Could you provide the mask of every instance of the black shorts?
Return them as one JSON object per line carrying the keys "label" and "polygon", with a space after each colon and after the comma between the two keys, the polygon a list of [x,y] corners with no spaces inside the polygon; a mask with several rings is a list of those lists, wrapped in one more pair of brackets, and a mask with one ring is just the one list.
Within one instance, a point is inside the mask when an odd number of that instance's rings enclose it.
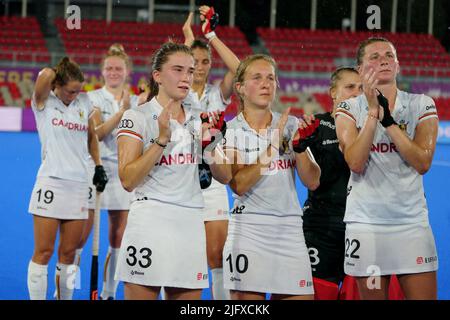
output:
{"label": "black shorts", "polygon": [[344,275],[345,235],[345,231],[340,228],[333,229],[325,226],[319,227],[305,226],[304,224],[303,228],[306,244],[308,248],[310,257],[312,273],[314,277],[315,277],[336,283],[343,281]]}

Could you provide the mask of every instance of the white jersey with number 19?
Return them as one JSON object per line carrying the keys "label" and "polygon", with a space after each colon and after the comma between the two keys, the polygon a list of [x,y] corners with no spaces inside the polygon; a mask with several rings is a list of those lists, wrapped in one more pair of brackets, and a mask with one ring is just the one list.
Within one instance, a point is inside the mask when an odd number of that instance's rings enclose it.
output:
{"label": "white jersey with number 19", "polygon": [[88,118],[93,109],[92,104],[88,97],[85,93],[80,93],[74,101],[67,106],[51,91],[43,109],[39,111],[33,98],[32,103],[32,109],[35,115],[37,127],[42,148],[41,153],[42,162],[37,177],[50,177],[86,183],[88,180],[88,160],[89,156],[88,147]]}

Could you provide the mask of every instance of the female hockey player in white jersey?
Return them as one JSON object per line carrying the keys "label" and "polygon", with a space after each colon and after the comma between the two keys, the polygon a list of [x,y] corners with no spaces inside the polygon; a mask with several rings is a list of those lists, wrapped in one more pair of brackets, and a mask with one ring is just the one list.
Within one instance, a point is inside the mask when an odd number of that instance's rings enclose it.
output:
{"label": "female hockey player in white jersey", "polygon": [[364,94],[341,103],[337,108],[336,117],[337,133],[341,148],[351,171],[345,215],[346,233],[345,272],[357,278],[361,299],[387,299],[389,275],[396,273],[406,299],[437,299],[436,271],[438,266],[437,256],[433,234],[428,219],[428,211],[423,186],[422,177],[430,168],[435,148],[438,128],[438,121],[436,108],[432,99],[424,95],[407,93],[398,89],[396,79],[399,69],[396,51],[392,43],[383,38],[369,38],[360,44],[357,55],[358,70],[361,74]]}
{"label": "female hockey player in white jersey", "polygon": [[60,239],[58,247],[58,262],[56,268],[55,282],[57,299],[67,300],[72,298],[76,270],[77,266],[73,264],[76,249],[81,237],[85,221],[88,217],[88,186],[91,182],[88,172],[88,159],[89,153],[96,165],[93,183],[100,192],[104,189],[107,179],[99,157],[98,142],[91,114],[93,107],[87,95],[80,92],[84,77],[78,65],[65,56],[54,69],[44,68],[38,75],[33,96],[32,106],[42,147],[42,161],[30,201],[29,212],[33,214],[34,230],[34,252],[28,268],[28,288],[31,299],[46,299],[47,285],[47,265],[53,253],[57,232],[60,231]]}
{"label": "female hockey player in white jersey", "polygon": [[320,168],[305,151],[304,142],[313,131],[316,123],[313,117],[306,117],[304,121],[288,115],[289,108],[281,115],[270,110],[275,97],[277,81],[275,60],[268,56],[259,54],[250,56],[241,62],[236,73],[235,87],[241,102],[241,111],[237,117],[227,123],[227,131],[223,143],[226,159],[221,159],[221,146],[214,149],[211,157],[216,161],[210,164],[213,174],[221,183],[229,183],[234,193],[234,207],[231,213],[228,234],[223,253],[224,275],[225,288],[230,289],[232,299],[264,299],[267,293],[272,293],[272,299],[312,299],[314,293],[308,252],[302,231],[302,213],[295,186],[295,171],[297,171],[301,180],[309,189],[314,190],[319,186]]}
{"label": "female hockey player in white jersey", "polygon": [[157,299],[161,287],[165,288],[166,299],[200,299],[202,289],[208,287],[205,232],[202,210],[204,205],[198,177],[198,142],[201,132],[200,113],[190,108],[185,108],[182,103],[192,86],[194,63],[190,47],[169,42],[161,46],[152,57],[151,92],[154,97],[148,102],[124,113],[118,131],[119,175],[123,186],[129,191],[135,190],[119,255],[116,279],[125,282],[125,299]]}
{"label": "female hockey player in white jersey", "polygon": [[[190,13],[183,27],[183,31],[185,38],[185,44],[191,47],[195,63],[194,79],[192,89],[182,104],[199,109],[205,112],[217,111],[222,113],[230,102],[230,97],[233,92],[233,78],[240,61],[233,52],[219,39],[214,30],[218,21],[218,15],[212,7],[202,6],[199,9],[202,22],[202,30],[205,36],[209,40],[209,44],[201,40],[195,40],[191,27],[193,13]],[[224,289],[223,281],[222,254],[223,248],[226,238],[228,226],[228,217],[229,207],[226,186],[221,184],[211,177],[210,171],[206,163],[201,163],[199,173],[205,204],[205,223],[207,247],[207,256],[209,268],[211,269],[212,295],[215,300],[230,300],[229,291]],[[213,84],[208,83],[208,79],[212,65],[212,55],[210,45],[215,49],[229,70],[220,82]]]}
{"label": "female hockey player in white jersey", "polygon": [[[93,117],[96,127],[96,132],[100,141],[101,160],[109,178],[108,183],[102,195],[101,208],[108,210],[109,224],[108,232],[109,238],[109,246],[104,268],[103,286],[100,296],[102,300],[115,299],[118,282],[114,278],[120,245],[125,228],[131,199],[131,194],[122,187],[118,173],[118,167],[116,133],[116,129],[125,111],[136,106],[138,102],[138,97],[134,95],[130,96],[127,80],[131,70],[131,62],[122,45],[113,43],[106,54],[101,65],[101,69],[105,84],[102,88],[87,93],[96,108]],[[79,264],[82,249],[88,238],[92,228],[94,214],[96,193],[94,187],[90,185],[89,192],[89,218],[84,229],[83,236],[74,263]]]}

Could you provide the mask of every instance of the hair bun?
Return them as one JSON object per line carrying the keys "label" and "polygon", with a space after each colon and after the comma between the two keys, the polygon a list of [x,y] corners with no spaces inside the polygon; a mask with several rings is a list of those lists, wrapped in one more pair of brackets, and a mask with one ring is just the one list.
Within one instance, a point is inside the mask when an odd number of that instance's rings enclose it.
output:
{"label": "hair bun", "polygon": [[110,54],[124,54],[125,52],[123,45],[118,43],[115,43],[111,45],[108,52]]}

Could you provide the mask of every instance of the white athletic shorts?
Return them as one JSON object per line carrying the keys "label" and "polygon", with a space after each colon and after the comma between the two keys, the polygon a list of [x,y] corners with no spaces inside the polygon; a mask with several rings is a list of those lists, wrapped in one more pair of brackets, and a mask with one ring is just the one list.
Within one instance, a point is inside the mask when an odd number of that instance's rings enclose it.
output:
{"label": "white athletic shorts", "polygon": [[246,214],[244,215],[233,215],[229,222],[228,235],[223,252],[223,263],[224,285],[226,289],[265,293],[295,295],[307,295],[314,294],[312,275],[309,257],[303,234],[301,217],[284,217],[264,216],[256,214]]}
{"label": "white athletic shorts", "polygon": [[[133,193],[125,190],[122,185],[118,174],[118,170],[117,163],[111,161],[103,160],[103,165],[106,172],[108,178],[108,182],[101,196],[101,208],[107,210],[129,210],[132,197]],[[92,184],[92,180],[95,171],[94,167],[90,167],[89,182],[90,183],[89,190],[89,209],[95,209],[96,191],[96,187]]]}
{"label": "white athletic shorts", "polygon": [[79,182],[49,177],[38,177],[33,189],[29,205],[29,212],[34,215],[63,220],[79,220],[88,218],[88,184]]}
{"label": "white athletic shorts", "polygon": [[229,212],[228,195],[227,191],[226,186],[213,179],[211,184],[209,188],[202,190],[203,195],[205,204],[204,211],[204,220],[207,221],[229,220]]}
{"label": "white athletic shorts", "polygon": [[124,235],[122,240],[115,277],[116,280],[147,286],[158,286],[182,288],[197,289],[207,288],[209,284],[206,251],[205,229],[201,209],[183,207],[154,200],[132,202]]}
{"label": "white athletic shorts", "polygon": [[346,274],[353,276],[360,276],[365,277],[372,276],[398,274],[409,274],[436,271],[438,268],[438,261],[434,238],[431,228],[428,222],[420,222],[420,223],[397,225],[387,225],[359,223],[346,223],[345,255],[344,270]]}

